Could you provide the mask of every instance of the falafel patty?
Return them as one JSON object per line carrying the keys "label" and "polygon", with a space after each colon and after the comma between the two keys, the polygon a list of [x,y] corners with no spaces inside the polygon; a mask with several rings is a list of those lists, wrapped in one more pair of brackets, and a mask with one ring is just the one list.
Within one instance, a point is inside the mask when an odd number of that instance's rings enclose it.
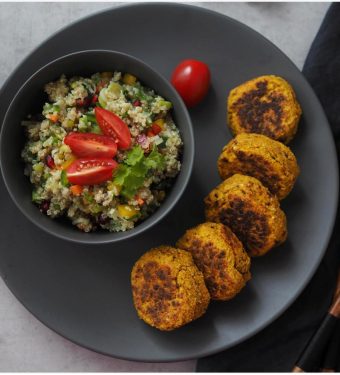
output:
{"label": "falafel patty", "polygon": [[236,174],[224,181],[212,191],[205,199],[207,221],[218,222],[228,226],[236,235],[243,244],[246,250],[250,256],[260,256],[265,254],[271,249],[285,241],[287,236],[286,217],[284,213],[281,209],[277,197],[272,195],[266,187],[264,187],[260,181],[253,177]]}
{"label": "falafel patty", "polygon": [[251,276],[249,271],[250,267],[250,259],[244,249],[242,244],[231,230],[227,227],[220,223],[206,222],[188,230],[178,241],[177,246],[178,248],[189,251],[193,256],[194,262],[203,273],[206,284],[212,299],[217,300],[229,300],[239,293]]}
{"label": "falafel patty", "polygon": [[228,119],[228,123],[234,135],[241,133],[257,133],[265,135],[275,140],[285,143],[289,143],[295,135],[298,127],[298,123],[302,112],[292,87],[287,81],[280,77],[273,75],[264,75],[248,81],[231,90],[227,101]]}
{"label": "falafel patty", "polygon": [[203,274],[194,263],[191,254],[186,251],[167,246],[160,246],[149,251],[142,256],[135,264],[132,270],[131,279],[133,298],[135,307],[140,318],[148,324],[161,330],[168,331],[178,328],[198,318],[204,314],[208,306],[210,300],[210,296],[206,286],[205,286]]}
{"label": "falafel patty", "polygon": [[287,196],[292,189],[299,173],[299,169],[296,158],[292,151],[286,146],[263,135],[250,133],[250,134],[243,133],[238,135],[225,146],[218,160],[218,167],[219,173],[222,179],[226,179],[236,173],[248,175],[256,178],[274,194],[281,200]]}

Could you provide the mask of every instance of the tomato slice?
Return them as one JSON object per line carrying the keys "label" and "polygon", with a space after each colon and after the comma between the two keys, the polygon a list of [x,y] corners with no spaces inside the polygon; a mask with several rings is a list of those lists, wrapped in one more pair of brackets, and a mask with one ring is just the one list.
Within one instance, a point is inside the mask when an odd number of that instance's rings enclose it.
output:
{"label": "tomato slice", "polygon": [[64,139],[64,143],[70,147],[74,155],[81,157],[93,157],[112,158],[116,155],[117,151],[117,145],[115,141],[111,138],[107,136],[93,133],[88,133],[70,132]]}
{"label": "tomato slice", "polygon": [[87,158],[77,159],[67,168],[66,172],[68,181],[72,184],[79,185],[92,185],[99,184],[112,179],[113,171],[117,168],[118,164],[115,160],[108,158],[97,158],[89,157]]}
{"label": "tomato slice", "polygon": [[130,148],[131,144],[131,135],[128,127],[126,123],[115,114],[107,110],[100,107],[96,107],[94,108],[96,119],[102,131],[105,135],[115,139],[117,139],[118,145],[119,148],[124,150]]}

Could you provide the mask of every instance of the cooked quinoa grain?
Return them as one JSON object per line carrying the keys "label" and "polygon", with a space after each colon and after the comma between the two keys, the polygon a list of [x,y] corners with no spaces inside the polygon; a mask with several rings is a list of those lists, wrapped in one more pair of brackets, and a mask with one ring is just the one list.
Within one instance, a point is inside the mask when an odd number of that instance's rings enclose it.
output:
{"label": "cooked quinoa grain", "polygon": [[[46,84],[45,91],[49,97],[42,111],[42,115],[34,116],[22,122],[27,134],[27,141],[21,155],[25,163],[25,172],[33,186],[32,201],[39,207],[41,211],[52,218],[67,216],[76,227],[85,232],[93,231],[100,228],[113,232],[125,231],[134,227],[136,223],[146,218],[159,207],[166,196],[168,190],[181,167],[181,152],[183,145],[179,131],[172,118],[171,113],[172,104],[150,89],[142,85],[137,78],[129,74],[118,72],[95,73],[90,78],[74,77],[67,79],[64,75],[57,81]],[[67,170],[77,159],[69,145],[64,143],[65,138],[70,132],[102,134],[102,130],[97,121],[94,110],[97,105],[113,113],[126,123],[131,136],[131,147],[127,150],[118,149],[115,159],[119,166],[114,172],[111,179],[99,184],[78,186],[74,187],[67,179]]]}

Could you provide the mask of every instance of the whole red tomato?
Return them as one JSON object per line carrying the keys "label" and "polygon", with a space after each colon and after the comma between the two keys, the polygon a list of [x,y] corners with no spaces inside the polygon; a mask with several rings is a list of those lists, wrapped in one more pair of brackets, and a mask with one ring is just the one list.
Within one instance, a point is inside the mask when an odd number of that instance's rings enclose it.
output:
{"label": "whole red tomato", "polygon": [[188,59],[183,61],[177,66],[173,72],[171,79],[171,83],[176,89],[184,101],[187,107],[192,107],[201,102],[207,93],[210,85],[210,72],[208,66],[204,63],[200,61],[192,59]]}

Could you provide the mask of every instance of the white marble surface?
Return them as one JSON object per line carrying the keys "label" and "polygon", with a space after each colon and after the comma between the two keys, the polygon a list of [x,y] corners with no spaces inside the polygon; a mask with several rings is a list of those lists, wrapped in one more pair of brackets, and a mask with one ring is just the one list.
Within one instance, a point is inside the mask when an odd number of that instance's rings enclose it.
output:
{"label": "white marble surface", "polygon": [[[73,372],[77,371],[88,372],[130,372],[194,371],[195,361],[159,364],[129,362],[106,357],[84,349],[64,339],[44,326],[25,310],[9,291],[0,278],[0,372],[41,372]],[[96,11],[118,5],[118,3],[0,3],[0,86],[19,62],[42,41],[51,34],[72,21]],[[290,57],[297,66],[301,68],[311,43],[318,29],[329,4],[325,3],[217,3],[196,3],[196,5],[212,9],[237,19],[257,30],[273,42]]]}

